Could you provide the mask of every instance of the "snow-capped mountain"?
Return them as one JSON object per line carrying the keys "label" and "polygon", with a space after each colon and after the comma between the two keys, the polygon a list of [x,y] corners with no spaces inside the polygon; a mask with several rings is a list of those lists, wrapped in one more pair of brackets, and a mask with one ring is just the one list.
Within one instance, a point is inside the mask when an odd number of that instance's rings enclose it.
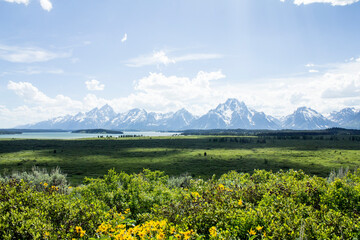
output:
{"label": "snow-capped mountain", "polygon": [[360,111],[355,109],[356,108],[345,108],[340,111],[336,112],[332,112],[329,117],[329,119],[335,122],[336,122],[341,126],[347,128],[359,129],[360,127]]}
{"label": "snow-capped mountain", "polygon": [[161,129],[168,130],[174,129],[174,128],[176,125],[178,129],[186,129],[192,122],[192,121],[196,119],[196,117],[194,116],[189,112],[185,109],[183,108],[174,113],[169,116],[166,116],[162,119],[166,120],[164,121],[159,125],[161,128]]}
{"label": "snow-capped mountain", "polygon": [[144,109],[140,109],[136,108],[125,113],[121,113],[115,116],[106,126],[107,128],[120,129],[144,129],[147,123],[148,118],[148,114]]}
{"label": "snow-capped mountain", "polygon": [[23,127],[34,129],[62,129],[71,130],[78,129],[97,128],[101,128],[105,126],[107,122],[111,120],[116,114],[112,108],[108,105],[105,105],[99,109],[95,108],[90,111],[86,113],[79,113],[74,116],[67,115],[63,117],[56,117],[56,118],[30,125],[27,125]]}
{"label": "snow-capped mountain", "polygon": [[136,108],[123,113],[116,113],[109,104],[99,108],[95,108],[88,112],[74,115],[68,115],[29,125],[18,126],[22,128],[39,129],[59,129],[70,130],[99,128],[129,130],[173,130],[196,129],[291,129],[304,130],[323,129],[331,127],[342,127],[347,128],[360,129],[360,111],[352,108],[346,108],[338,112],[334,112],[327,118],[310,108],[304,107],[298,108],[294,113],[279,120],[262,112],[258,112],[246,106],[244,102],[241,102],[236,99],[229,99],[224,103],[220,104],[215,108],[198,118],[193,115],[185,109],[181,109],[176,112],[162,113],[147,112],[147,110]]}
{"label": "snow-capped mountain", "polygon": [[191,113],[184,109],[182,109],[174,113],[170,112],[165,114],[152,112],[148,113],[146,110],[137,108],[129,110],[128,112],[116,114],[112,108],[108,105],[105,105],[99,109],[100,108],[95,108],[88,112],[84,113],[79,113],[73,116],[69,115],[58,117],[45,121],[34,124],[22,126],[22,128],[39,129],[62,129],[69,130],[98,128],[119,129],[126,130],[181,130],[186,128],[195,118]]}
{"label": "snow-capped mountain", "polygon": [[262,112],[258,112],[247,107],[244,102],[240,102],[236,99],[228,99],[225,103],[219,104],[216,108],[209,111],[209,112],[193,122],[189,127],[196,129],[229,129],[233,128],[252,129],[279,129],[280,127],[269,117]]}
{"label": "snow-capped mountain", "polygon": [[304,107],[300,107],[292,114],[285,117],[282,122],[282,128],[285,129],[305,130],[324,129],[332,127],[336,127],[340,126],[336,123],[328,119],[319,113],[314,110],[310,108]]}

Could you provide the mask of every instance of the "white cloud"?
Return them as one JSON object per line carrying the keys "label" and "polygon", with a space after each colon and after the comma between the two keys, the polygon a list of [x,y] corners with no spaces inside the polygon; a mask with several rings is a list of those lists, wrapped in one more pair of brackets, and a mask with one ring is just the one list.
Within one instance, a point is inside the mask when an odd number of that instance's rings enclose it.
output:
{"label": "white cloud", "polygon": [[[43,9],[47,11],[50,11],[52,8],[52,2],[51,4],[50,0],[40,0],[40,4]],[[31,0],[6,0],[4,1],[12,3],[23,4],[28,5],[30,1]]]}
{"label": "white cloud", "polygon": [[175,62],[187,61],[204,60],[213,59],[222,58],[222,55],[216,54],[189,54],[187,55],[176,57],[174,59]]}
{"label": "white cloud", "polygon": [[94,79],[90,80],[89,80],[85,82],[87,89],[91,91],[99,91],[104,90],[105,85],[104,84],[100,84],[100,82]]}
{"label": "white cloud", "polygon": [[[305,4],[304,5],[316,3],[324,3],[331,4],[333,6],[344,6],[349,5],[360,1],[358,0],[293,0],[294,4],[299,5]],[[279,1],[283,2],[286,0],[281,0]]]}
{"label": "white cloud", "polygon": [[130,67],[140,67],[150,65],[157,65],[161,64],[164,65],[173,64],[177,62],[191,61],[200,60],[204,60],[220,58],[222,57],[222,55],[216,54],[190,54],[181,56],[169,57],[165,51],[161,50],[162,51],[157,51],[155,52],[151,55],[142,56],[128,60],[127,64],[126,65]]}
{"label": "white cloud", "polygon": [[49,102],[52,100],[40,91],[30,83],[28,82],[16,82],[10,81],[8,84],[8,89],[13,90],[15,93],[26,101],[29,102],[42,103]]}
{"label": "white cloud", "polygon": [[142,56],[132,59],[129,60],[127,66],[132,67],[140,67],[148,65],[155,65],[160,64],[167,65],[170,63],[175,63],[175,61],[171,59],[167,56],[166,55],[164,51],[158,51],[160,52],[155,52],[150,56]]}
{"label": "white cloud", "polygon": [[24,100],[25,105],[19,106],[13,109],[9,109],[4,106],[0,106],[0,122],[4,122],[12,125],[6,127],[13,127],[20,124],[25,124],[47,119],[59,116],[66,114],[74,114],[84,109],[84,105],[82,102],[74,100],[66,96],[59,94],[53,98],[48,96],[30,83],[28,82],[17,82],[9,81],[7,86],[9,90],[11,90],[22,99]]}
{"label": "white cloud", "polygon": [[23,4],[28,5],[29,4],[29,0],[6,0],[4,1],[12,3]]}
{"label": "white cloud", "polygon": [[163,112],[170,111],[184,107],[194,112],[201,113],[208,107],[213,105],[220,95],[217,91],[211,87],[211,82],[217,80],[225,78],[225,75],[220,70],[215,72],[209,72],[199,71],[197,75],[193,78],[173,76],[166,76],[161,73],[150,73],[149,76],[143,78],[135,82],[135,87],[136,92],[129,97],[131,106],[137,107],[140,106],[150,110]]}
{"label": "white cloud", "polygon": [[48,0],[40,0],[40,4],[43,9],[47,11],[50,11],[52,8],[52,3]]}
{"label": "white cloud", "polygon": [[318,73],[319,71],[315,69],[309,69],[309,73]]}
{"label": "white cloud", "polygon": [[306,67],[314,67],[315,65],[311,63],[309,63],[304,66]]}
{"label": "white cloud", "polygon": [[121,40],[121,42],[123,42],[127,41],[127,34],[126,32]]}
{"label": "white cloud", "polygon": [[184,108],[196,114],[203,114],[211,108],[215,106],[221,101],[227,99],[223,97],[223,93],[212,87],[212,82],[225,77],[221,72],[222,71],[206,73],[201,71],[193,78],[174,76],[167,76],[161,73],[149,73],[149,75],[139,80],[135,81],[134,88],[135,91],[124,97],[109,99],[99,97],[94,94],[87,94],[83,101],[84,108],[90,109],[108,104],[113,107],[116,112],[124,112],[134,108],[143,108],[147,111],[163,112],[169,112]]}
{"label": "white cloud", "polygon": [[58,58],[63,58],[68,57],[72,54],[68,53],[57,53],[46,50],[40,48],[30,47],[22,47],[14,46],[0,45],[0,59],[11,62],[18,63],[24,63],[43,62],[52,60]]}
{"label": "white cloud", "polygon": [[1,73],[0,76],[12,75],[16,75],[23,74],[27,75],[46,74],[63,74],[64,72],[64,70],[63,69],[47,68],[29,67],[20,70],[5,72]]}

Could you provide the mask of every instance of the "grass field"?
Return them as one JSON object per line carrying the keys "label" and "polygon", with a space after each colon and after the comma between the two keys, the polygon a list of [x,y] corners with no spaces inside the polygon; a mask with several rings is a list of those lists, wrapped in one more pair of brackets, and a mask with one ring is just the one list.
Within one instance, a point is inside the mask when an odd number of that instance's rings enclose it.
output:
{"label": "grass field", "polygon": [[187,173],[197,177],[209,178],[214,174],[218,176],[231,170],[246,172],[251,172],[255,169],[263,169],[275,171],[282,169],[302,169],[309,174],[314,174],[324,177],[328,176],[330,171],[342,167],[357,168],[360,164],[360,142],[351,140],[346,136],[333,140],[327,139],[323,140],[279,139],[266,139],[265,143],[255,137],[187,136],[189,137],[178,136],[174,137],[154,137],[111,139],[51,140],[0,140],[0,173],[9,173],[16,171],[30,170],[34,166],[51,169],[59,166],[63,172],[67,174],[72,184],[79,184],[85,176],[90,177],[99,177],[104,175],[108,170],[113,168],[118,171],[133,172],[139,172],[144,168],[163,171],[169,175],[179,175]]}

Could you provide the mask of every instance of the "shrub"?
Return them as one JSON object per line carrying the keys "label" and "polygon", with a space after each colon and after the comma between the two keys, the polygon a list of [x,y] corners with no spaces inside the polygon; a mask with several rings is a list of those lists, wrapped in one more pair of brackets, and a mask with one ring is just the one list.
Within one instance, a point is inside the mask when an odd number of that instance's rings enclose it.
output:
{"label": "shrub", "polygon": [[360,237],[360,170],[346,173],[342,178],[336,178],[330,182],[323,178],[307,175],[302,171],[291,170],[274,173],[256,169],[252,175],[232,171],[217,178],[213,177],[209,180],[195,179],[185,176],[170,178],[161,172],[145,170],[138,174],[118,173],[111,169],[102,179],[87,179],[85,185],[77,187],[68,193],[62,192],[54,185],[39,185],[14,178],[0,182],[0,239],[69,239],[73,238],[92,239],[212,239],[355,239]]}

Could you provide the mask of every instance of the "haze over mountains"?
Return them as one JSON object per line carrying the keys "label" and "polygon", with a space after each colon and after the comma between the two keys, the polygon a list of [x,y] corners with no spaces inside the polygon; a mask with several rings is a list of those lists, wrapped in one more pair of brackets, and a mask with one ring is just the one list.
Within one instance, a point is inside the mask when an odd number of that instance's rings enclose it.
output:
{"label": "haze over mountains", "polygon": [[84,113],[79,113],[73,116],[69,115],[54,118],[49,120],[23,126],[20,128],[39,129],[62,129],[67,130],[99,128],[129,130],[153,130],[160,131],[194,129],[270,129],[274,130],[281,129],[309,130],[322,129],[333,127],[340,127],[356,129],[360,129],[360,111],[353,108],[346,108],[338,112],[331,113],[328,118],[310,108],[304,107],[299,108],[291,114],[280,119],[275,118],[266,114],[247,107],[245,103],[241,102],[236,99],[229,99],[224,103],[220,104],[214,109],[199,117],[193,115],[184,108],[174,113],[156,113],[136,108],[124,113],[116,113],[108,104],[100,108],[95,108],[88,112]]}

